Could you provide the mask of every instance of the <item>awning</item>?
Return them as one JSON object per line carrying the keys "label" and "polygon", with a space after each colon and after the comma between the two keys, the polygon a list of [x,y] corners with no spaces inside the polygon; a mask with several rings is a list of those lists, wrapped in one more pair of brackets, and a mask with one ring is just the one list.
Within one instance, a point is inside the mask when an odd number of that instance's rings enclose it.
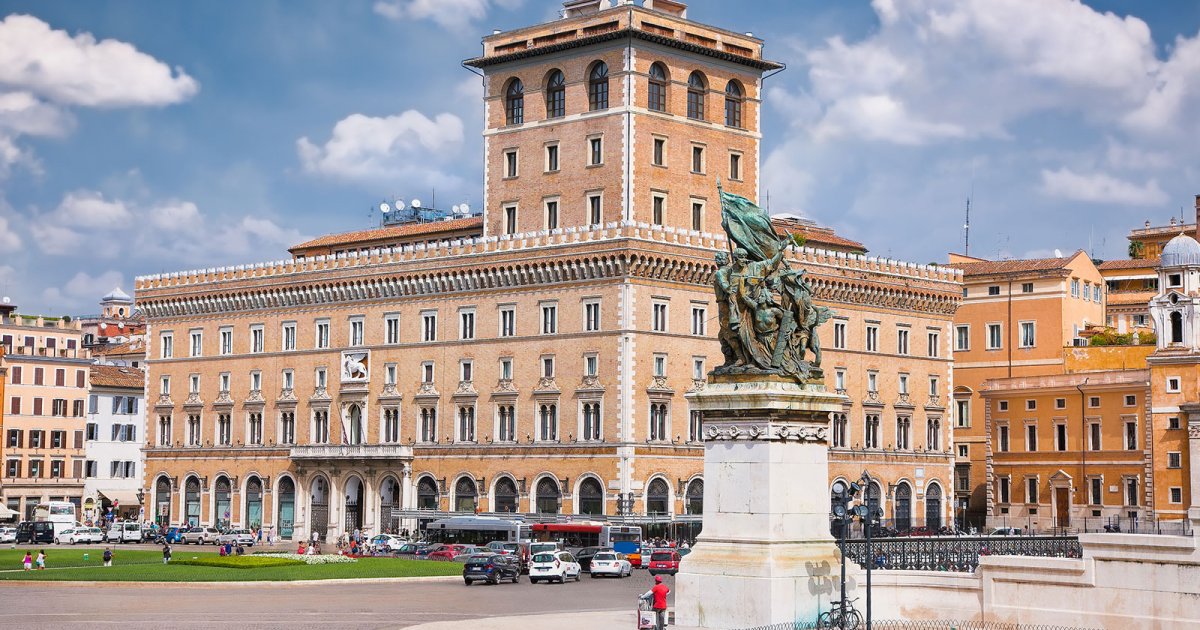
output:
{"label": "awning", "polygon": [[140,504],[134,491],[115,491],[99,491],[98,493],[112,502],[118,503],[121,506],[139,506]]}
{"label": "awning", "polygon": [[19,513],[10,509],[6,505],[0,504],[0,519],[8,519],[13,518],[19,515]]}

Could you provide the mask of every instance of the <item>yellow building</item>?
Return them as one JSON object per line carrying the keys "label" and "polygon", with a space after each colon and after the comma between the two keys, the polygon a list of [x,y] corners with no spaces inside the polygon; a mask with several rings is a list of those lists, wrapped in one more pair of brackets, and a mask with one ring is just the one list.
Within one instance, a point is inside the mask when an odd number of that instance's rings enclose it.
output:
{"label": "yellow building", "polygon": [[1091,260],[1082,250],[1067,256],[1059,258],[991,261],[951,254],[950,263],[963,271],[963,301],[954,318],[954,394],[956,458],[955,496],[957,513],[968,525],[983,526],[990,503],[986,472],[986,444],[985,401],[980,395],[985,380],[1064,374],[1064,348],[1084,343],[1078,334],[1089,325],[1104,322],[1104,280]]}
{"label": "yellow building", "polygon": [[[625,515],[645,523],[698,522],[703,507],[702,422],[684,400],[721,361],[712,280],[715,253],[726,250],[715,183],[718,176],[728,190],[755,198],[758,186],[758,98],[762,74],[780,66],[761,57],[762,41],[686,19],[683,4],[664,1],[607,9],[599,2],[569,2],[563,20],[485,37],[483,55],[465,62],[484,73],[486,120],[484,231],[472,237],[426,227],[334,234],[294,247],[288,261],[139,277],[135,291],[149,327],[147,510],[163,523],[199,522],[274,527],[284,536],[396,529],[442,512]],[[935,524],[949,520],[952,442],[945,409],[951,389],[950,321],[960,301],[960,271],[861,256],[862,245],[811,225],[796,224],[815,243],[835,249],[796,249],[788,262],[806,269],[816,300],[838,311],[821,330],[828,383],[851,398],[834,420],[831,476],[858,477],[865,467],[880,481],[871,493],[896,518],[929,517]]]}

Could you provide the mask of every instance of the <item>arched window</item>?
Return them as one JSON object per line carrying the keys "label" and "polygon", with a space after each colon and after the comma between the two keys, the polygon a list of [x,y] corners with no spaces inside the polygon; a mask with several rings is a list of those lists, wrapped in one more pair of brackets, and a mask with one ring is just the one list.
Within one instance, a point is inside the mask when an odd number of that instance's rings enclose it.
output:
{"label": "arched window", "polygon": [[744,93],[742,87],[735,81],[730,81],[727,85],[725,92],[725,122],[726,126],[738,128],[742,128],[742,111],[744,99]]}
{"label": "arched window", "polygon": [[185,516],[188,525],[194,527],[199,525],[200,519],[200,485],[199,480],[194,477],[190,477],[186,482],[185,493]]}
{"label": "arched window", "polygon": [[557,118],[565,115],[565,81],[563,73],[559,70],[553,70],[548,77],[546,89],[545,93],[547,118]]}
{"label": "arched window", "polygon": [[475,482],[469,477],[464,476],[459,478],[455,485],[455,511],[464,512],[474,512],[477,504],[477,491]]}
{"label": "arched window", "polygon": [[649,85],[647,95],[648,99],[647,108],[652,111],[666,112],[668,79],[664,66],[660,63],[655,63],[650,67],[649,76]]}
{"label": "arched window", "polygon": [[524,116],[524,92],[522,82],[518,79],[513,78],[510,82],[507,88],[505,95],[506,124],[511,125],[522,124]]}
{"label": "arched window", "polygon": [[216,480],[215,489],[215,521],[217,529],[224,529],[229,526],[231,519],[231,483],[227,477],[222,476]]}
{"label": "arched window", "polygon": [[593,67],[589,75],[588,91],[589,95],[589,110],[592,111],[607,109],[609,105],[609,89],[608,68],[606,63],[602,62],[596,62]]}
{"label": "arched window", "polygon": [[516,485],[511,478],[505,477],[497,480],[494,493],[495,501],[492,509],[496,512],[516,513],[518,508],[517,504],[518,496]]}
{"label": "arched window", "polygon": [[702,479],[696,479],[688,484],[685,497],[686,501],[685,506],[686,513],[696,515],[703,514],[703,505],[704,483]]}
{"label": "arched window", "polygon": [[362,444],[364,441],[364,431],[362,415],[362,409],[357,405],[351,405],[349,409],[349,440],[350,444]]}
{"label": "arched window", "polygon": [[587,478],[581,482],[579,490],[579,498],[578,513],[589,515],[600,515],[604,514],[604,491],[599,481],[594,478]]}
{"label": "arched window", "polygon": [[156,508],[155,512],[156,520],[161,526],[165,526],[169,524],[171,519],[170,511],[171,499],[171,485],[170,480],[164,476],[158,479],[155,485],[155,498]]}
{"label": "arched window", "polygon": [[280,537],[287,540],[292,538],[294,531],[295,503],[295,485],[292,479],[287,476],[279,480],[277,493],[278,503],[278,532]]}
{"label": "arched window", "polygon": [[942,524],[942,492],[939,484],[933,483],[926,488],[925,495],[925,505],[926,509],[925,518],[925,526],[936,531]]}
{"label": "arched window", "polygon": [[253,529],[257,529],[261,528],[262,522],[262,510],[263,488],[261,480],[257,477],[252,477],[247,481],[246,494],[246,508],[244,522],[245,527]]}
{"label": "arched window", "polygon": [[705,120],[705,97],[707,90],[707,83],[702,73],[696,71],[689,76],[688,85],[687,114],[688,118],[692,119],[701,120]]}
{"label": "arched window", "polygon": [[656,478],[648,485],[646,496],[646,513],[649,515],[669,513],[669,488],[666,482],[660,478]]}
{"label": "arched window", "polygon": [[557,430],[557,406],[554,404],[542,404],[539,409],[539,441],[557,441],[558,437]]}
{"label": "arched window", "polygon": [[309,513],[310,523],[310,531],[317,533],[321,540],[325,540],[328,531],[329,521],[329,499],[330,495],[328,483],[324,477],[316,477],[311,484]]}
{"label": "arched window", "polygon": [[537,497],[536,502],[537,512],[545,514],[555,514],[559,513],[561,492],[557,481],[548,477],[544,477],[538,483],[536,487]]}
{"label": "arched window", "polygon": [[438,510],[439,494],[438,489],[434,480],[430,477],[426,476],[419,480],[417,488],[417,508],[425,510]]}
{"label": "arched window", "polygon": [[895,502],[893,506],[893,518],[896,530],[903,532],[911,528],[911,513],[912,491],[908,483],[902,482],[897,487],[895,491]]}
{"label": "arched window", "polygon": [[1182,314],[1177,311],[1170,313],[1171,343],[1183,343],[1183,325]]}

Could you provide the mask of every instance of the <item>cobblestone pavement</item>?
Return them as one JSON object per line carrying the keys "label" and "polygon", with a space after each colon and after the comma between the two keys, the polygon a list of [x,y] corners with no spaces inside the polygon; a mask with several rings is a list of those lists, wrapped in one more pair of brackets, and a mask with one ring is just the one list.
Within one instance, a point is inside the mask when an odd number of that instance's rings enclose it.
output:
{"label": "cobblestone pavement", "polygon": [[585,574],[579,583],[531,585],[524,576],[520,584],[482,585],[465,586],[461,581],[404,583],[390,582],[276,584],[262,585],[214,584],[137,586],[108,583],[82,585],[62,584],[0,584],[0,628],[45,629],[58,628],[183,629],[197,628],[319,630],[402,628],[435,622],[534,614],[563,613],[563,627],[570,627],[572,612],[634,611],[638,596],[651,586],[651,579],[645,571],[636,571],[631,579],[591,579]]}

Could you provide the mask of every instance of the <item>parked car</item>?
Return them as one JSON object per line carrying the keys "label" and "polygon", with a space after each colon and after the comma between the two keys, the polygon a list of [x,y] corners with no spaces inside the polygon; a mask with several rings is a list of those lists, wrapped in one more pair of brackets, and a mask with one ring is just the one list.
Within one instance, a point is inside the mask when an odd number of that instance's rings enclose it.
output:
{"label": "parked car", "polygon": [[681,556],[673,549],[659,549],[653,551],[650,556],[650,560],[648,566],[649,573],[653,575],[666,574],[675,575],[678,571]]}
{"label": "parked car", "polygon": [[1022,528],[1016,527],[1000,527],[992,530],[988,535],[997,536],[1018,536],[1022,535]]}
{"label": "parked car", "polygon": [[[169,527],[163,532],[162,536],[164,541],[171,544],[185,544],[184,533],[189,529],[186,527]],[[140,527],[139,529],[139,539],[140,537]]]}
{"label": "parked car", "polygon": [[574,556],[584,572],[590,571],[590,564],[593,557],[596,553],[603,551],[612,551],[612,548],[600,547],[584,547],[573,553]]}
{"label": "parked car", "polygon": [[470,545],[465,545],[453,559],[454,561],[461,562],[467,562],[471,556],[475,555],[489,553],[486,547]]}
{"label": "parked car", "polygon": [[18,524],[15,540],[16,544],[22,544],[27,543],[31,544],[54,543],[54,532],[53,523],[40,521],[26,521]]}
{"label": "parked car", "polygon": [[571,553],[564,551],[538,553],[533,555],[529,573],[531,583],[536,583],[543,580],[548,581],[557,581],[562,584],[568,579],[579,580],[581,575],[581,567]]}
{"label": "parked car", "polygon": [[215,527],[201,526],[198,526],[189,528],[183,532],[183,544],[216,544],[216,541],[220,534],[219,530]]}
{"label": "parked car", "polygon": [[599,551],[592,556],[590,564],[590,574],[593,579],[603,575],[614,576],[618,578],[630,576],[632,572],[632,566],[625,555],[611,550]]}
{"label": "parked car", "polygon": [[427,554],[426,559],[430,560],[445,561],[451,561],[457,556],[465,552],[467,545],[455,544],[450,545],[444,545],[440,548]]}
{"label": "parked car", "polygon": [[228,530],[217,537],[217,545],[231,544],[235,546],[239,545],[253,546],[255,541],[253,534],[248,529],[235,529]]}
{"label": "parked car", "polygon": [[0,543],[15,543],[17,530],[15,527],[5,527],[0,529]]}
{"label": "parked car", "polygon": [[476,553],[469,556],[464,566],[463,578],[466,585],[470,585],[475,581],[485,581],[491,584],[497,584],[504,580],[510,579],[514,583],[519,583],[521,570],[515,556],[505,554],[489,553]]}
{"label": "parked car", "polygon": [[369,542],[371,546],[380,548],[386,551],[394,553],[407,543],[404,539],[398,536],[390,534],[380,534],[372,538]]}
{"label": "parked car", "polygon": [[559,542],[529,542],[529,549],[532,556],[540,553],[551,553],[564,550]]}
{"label": "parked car", "polygon": [[416,552],[420,548],[419,544],[410,542],[402,544],[399,548],[394,550],[393,553],[400,555],[406,555],[415,556]]}
{"label": "parked car", "polygon": [[60,532],[55,542],[59,544],[103,543],[105,537],[103,531],[97,527],[91,527],[81,526],[64,530]]}
{"label": "parked car", "polygon": [[426,543],[426,544],[418,546],[414,553],[414,557],[417,559],[427,559],[430,553],[438,551],[447,546],[447,545],[440,543]]}
{"label": "parked car", "polygon": [[106,542],[111,543],[136,543],[141,541],[142,533],[140,525],[135,522],[126,521],[115,523],[111,526],[106,535]]}

